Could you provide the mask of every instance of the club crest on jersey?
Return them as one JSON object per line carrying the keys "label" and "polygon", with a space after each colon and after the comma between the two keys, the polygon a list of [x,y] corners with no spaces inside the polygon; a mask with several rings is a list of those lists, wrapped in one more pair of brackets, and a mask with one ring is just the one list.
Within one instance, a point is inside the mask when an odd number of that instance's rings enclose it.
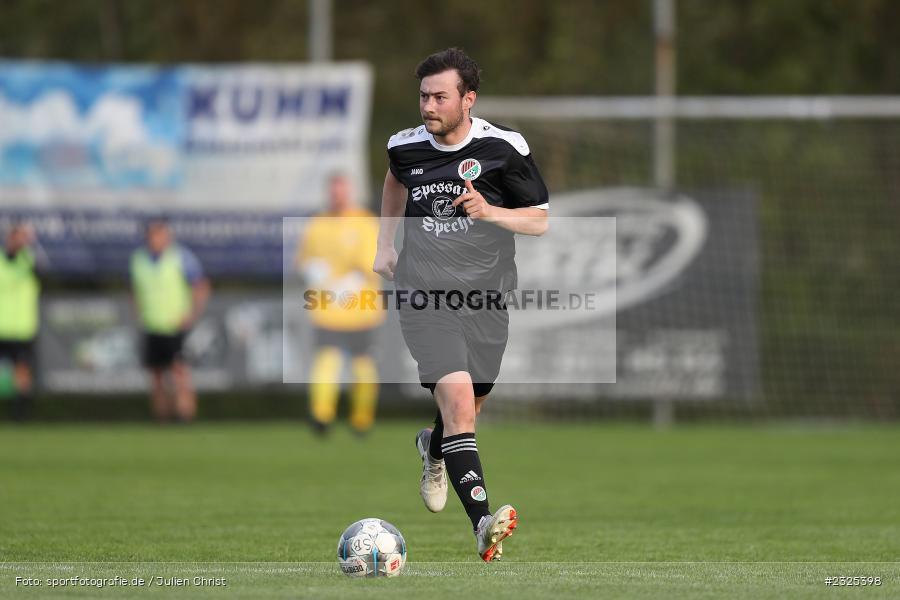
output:
{"label": "club crest on jersey", "polygon": [[432,209],[435,217],[443,221],[445,221],[453,217],[456,213],[456,207],[452,205],[453,200],[445,196],[440,196],[435,198],[432,204]]}
{"label": "club crest on jersey", "polygon": [[476,179],[481,173],[482,169],[479,161],[473,158],[466,158],[458,165],[458,175],[464,180],[470,181]]}

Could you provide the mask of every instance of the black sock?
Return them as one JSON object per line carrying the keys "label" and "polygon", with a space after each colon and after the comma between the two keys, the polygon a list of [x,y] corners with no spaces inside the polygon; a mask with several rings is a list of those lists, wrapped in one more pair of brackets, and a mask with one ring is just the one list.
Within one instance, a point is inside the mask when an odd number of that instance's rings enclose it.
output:
{"label": "black sock", "polygon": [[485,482],[476,443],[474,433],[463,433],[443,438],[442,449],[448,476],[467,513],[475,529],[482,517],[490,514]]}
{"label": "black sock", "polygon": [[428,452],[431,457],[437,460],[443,459],[443,454],[441,448],[443,433],[443,424],[440,411],[438,410],[434,423],[435,423],[430,439],[430,443]]}

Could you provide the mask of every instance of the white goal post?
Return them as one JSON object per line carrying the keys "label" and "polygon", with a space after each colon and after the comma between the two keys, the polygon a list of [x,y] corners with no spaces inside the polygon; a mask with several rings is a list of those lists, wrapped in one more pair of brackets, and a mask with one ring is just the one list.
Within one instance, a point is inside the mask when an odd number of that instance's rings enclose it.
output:
{"label": "white goal post", "polygon": [[900,96],[693,96],[671,97],[637,96],[593,97],[562,96],[522,97],[489,96],[478,100],[475,112],[480,116],[491,118],[523,118],[543,120],[606,119],[722,119],[781,119],[900,118]]}

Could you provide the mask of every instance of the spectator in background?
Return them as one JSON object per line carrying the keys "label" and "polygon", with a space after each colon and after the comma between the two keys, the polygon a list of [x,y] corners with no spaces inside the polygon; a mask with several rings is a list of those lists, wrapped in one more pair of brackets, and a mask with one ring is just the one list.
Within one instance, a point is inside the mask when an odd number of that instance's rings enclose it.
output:
{"label": "spectator in background", "polygon": [[361,301],[364,294],[374,295],[380,287],[379,276],[371,271],[378,231],[378,221],[371,212],[355,204],[351,180],[344,174],[338,172],[329,178],[327,209],[311,219],[297,253],[296,264],[309,289],[320,291],[320,298],[329,293],[336,301],[321,303],[309,313],[315,329],[315,354],[310,375],[310,403],[311,423],[315,431],[324,434],[335,419],[345,355],[349,355],[353,382],[351,388],[350,427],[359,434],[367,433],[374,423],[378,392],[378,370],[370,354],[374,331],[385,320],[380,301],[368,307]]}
{"label": "spectator in background", "polygon": [[[190,369],[183,355],[183,345],[186,336],[202,314],[210,295],[210,286],[195,255],[186,248],[174,242],[170,226],[164,219],[152,219],[146,225],[146,246],[135,251],[131,258],[130,271],[134,302],[143,334],[143,361],[151,376],[151,404],[154,415],[159,422],[171,421],[190,422],[196,415],[196,395],[193,387]],[[171,374],[173,389],[170,394],[166,379],[167,373]]]}
{"label": "spectator in background", "polygon": [[35,342],[39,326],[39,303],[40,287],[35,268],[35,256],[30,247],[34,241],[33,228],[26,222],[17,222],[10,227],[5,237],[3,251],[0,257],[0,361],[7,360],[13,364],[13,395],[11,405],[11,417],[19,422],[29,417],[33,407],[33,374]]}

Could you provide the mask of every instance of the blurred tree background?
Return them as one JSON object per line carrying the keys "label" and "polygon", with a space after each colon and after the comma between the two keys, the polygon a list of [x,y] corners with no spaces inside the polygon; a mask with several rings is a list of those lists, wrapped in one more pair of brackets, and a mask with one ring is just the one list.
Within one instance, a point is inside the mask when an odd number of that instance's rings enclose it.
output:
{"label": "blurred tree background", "polygon": [[[373,170],[378,180],[386,165],[382,144],[391,133],[418,122],[416,86],[412,73],[417,61],[433,51],[452,45],[464,47],[481,64],[484,73],[482,93],[497,95],[640,95],[653,93],[652,1],[648,0],[591,0],[541,1],[493,0],[475,5],[459,0],[395,0],[386,4],[361,0],[334,0],[334,59],[370,61],[377,74],[372,128]],[[677,0],[678,93],[687,95],[800,94],[900,94],[900,4],[894,0],[795,0],[789,2],[746,0]],[[211,63],[245,61],[306,61],[308,9],[304,0],[188,0],[180,1],[134,0],[5,0],[0,5],[0,57],[15,59],[52,59],[95,62]]]}
{"label": "blurred tree background", "polygon": [[[837,414],[900,415],[900,312],[894,299],[900,284],[895,258],[900,254],[900,124],[893,121],[701,122],[679,124],[678,181],[683,187],[743,186],[758,192],[761,260],[760,330],[763,381],[770,408],[781,401],[786,412],[829,403]],[[651,0],[489,1],[475,4],[456,0],[334,0],[334,59],[369,61],[376,75],[371,141],[372,182],[378,185],[386,168],[385,141],[393,132],[419,123],[414,66],[426,54],[453,45],[464,47],[483,66],[483,95],[652,95],[654,46]],[[683,95],[900,94],[900,3],[896,0],[677,0],[678,93]],[[0,57],[12,59],[55,59],[88,62],[212,63],[247,61],[298,62],[307,60],[308,6],[303,0],[68,0],[3,0],[0,4]],[[546,126],[522,124],[524,132],[544,141],[533,146],[553,191],[602,185],[650,185],[650,123],[604,123]]]}

